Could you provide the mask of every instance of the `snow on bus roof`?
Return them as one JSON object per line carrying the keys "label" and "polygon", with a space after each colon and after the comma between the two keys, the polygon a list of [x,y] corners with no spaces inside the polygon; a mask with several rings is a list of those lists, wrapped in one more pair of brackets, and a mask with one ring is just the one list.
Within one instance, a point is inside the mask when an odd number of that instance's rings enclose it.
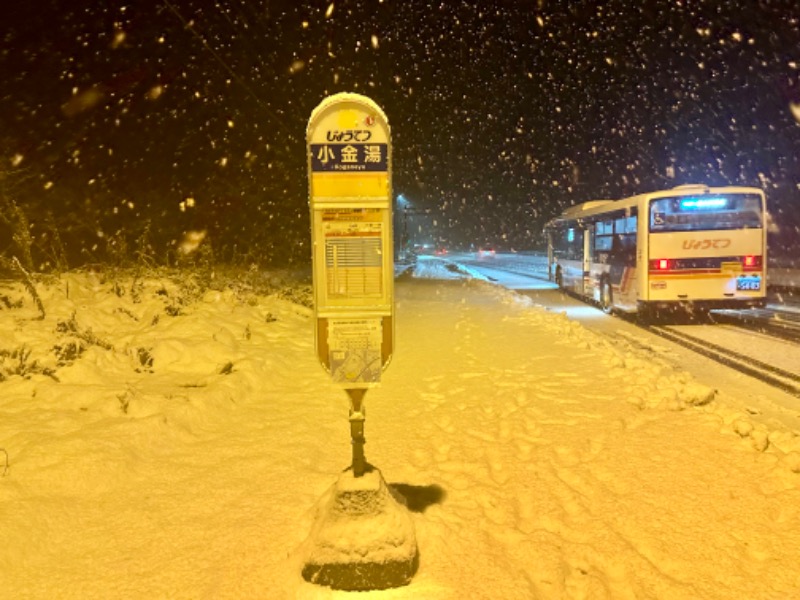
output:
{"label": "snow on bus roof", "polygon": [[691,184],[682,184],[674,187],[675,190],[682,189],[698,188],[701,189],[709,189],[709,186],[705,184],[693,184],[689,183]]}
{"label": "snow on bus roof", "polygon": [[608,204],[616,202],[614,200],[592,200],[568,208],[559,216],[562,218],[567,218],[578,217],[583,213],[589,210]]}

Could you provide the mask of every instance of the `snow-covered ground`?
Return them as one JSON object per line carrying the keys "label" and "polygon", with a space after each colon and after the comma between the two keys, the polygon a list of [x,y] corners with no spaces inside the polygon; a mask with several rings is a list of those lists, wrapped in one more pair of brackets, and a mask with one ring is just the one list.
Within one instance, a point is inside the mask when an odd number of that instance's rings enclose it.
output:
{"label": "snow-covered ground", "polygon": [[8,283],[0,292],[0,505],[3,511],[0,553],[0,598],[225,598],[304,599],[360,597],[447,599],[781,599],[798,597],[800,586],[800,438],[792,430],[766,426],[713,391],[713,385],[643,354],[634,346],[590,332],[564,315],[544,311],[527,299],[435,261],[422,261],[396,283],[396,352],[380,387],[367,393],[367,458],[409,502],[419,547],[420,569],[407,588],[354,594],[308,584],[300,575],[317,506],[350,459],[347,397],[320,368],[313,349],[313,317],[304,289],[288,283],[266,297],[244,283],[216,291],[156,278],[136,283],[88,274],[69,274],[38,286],[46,313],[43,320],[23,288]]}

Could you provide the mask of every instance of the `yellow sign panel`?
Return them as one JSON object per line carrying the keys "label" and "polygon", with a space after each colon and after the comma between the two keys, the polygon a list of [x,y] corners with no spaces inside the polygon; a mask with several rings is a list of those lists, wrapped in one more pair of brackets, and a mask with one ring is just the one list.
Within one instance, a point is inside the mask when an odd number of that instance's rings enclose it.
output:
{"label": "yellow sign panel", "polygon": [[382,173],[373,174],[369,173],[362,173],[350,175],[343,173],[323,173],[312,173],[311,182],[311,190],[313,195],[319,198],[339,198],[353,196],[383,198],[389,196],[389,181],[388,174]]}
{"label": "yellow sign panel", "polygon": [[393,351],[394,272],[392,240],[391,145],[388,123],[382,110],[371,99],[355,94],[337,94],[324,100],[312,113],[307,129],[307,146],[312,235],[317,354],[322,364],[337,382],[348,388],[370,387],[380,382],[380,371],[387,366]]}

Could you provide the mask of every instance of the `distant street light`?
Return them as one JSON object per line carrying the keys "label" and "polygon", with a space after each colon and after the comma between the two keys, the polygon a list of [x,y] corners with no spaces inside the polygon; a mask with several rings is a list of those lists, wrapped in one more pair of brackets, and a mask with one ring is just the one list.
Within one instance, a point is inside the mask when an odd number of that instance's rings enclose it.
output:
{"label": "distant street light", "polygon": [[400,238],[398,258],[402,259],[406,259],[408,255],[409,236],[408,235],[408,211],[411,203],[408,200],[403,194],[399,194],[396,199],[397,203],[397,213],[402,215],[402,225]]}
{"label": "distant street light", "polygon": [[[435,212],[429,208],[420,208],[401,193],[396,198],[396,209],[395,213],[397,217],[402,217],[402,224],[398,224],[400,228],[400,237],[397,249],[399,258],[405,258],[419,247],[432,247],[436,237],[434,233],[434,222]],[[411,221],[411,230],[409,230],[409,221]]]}

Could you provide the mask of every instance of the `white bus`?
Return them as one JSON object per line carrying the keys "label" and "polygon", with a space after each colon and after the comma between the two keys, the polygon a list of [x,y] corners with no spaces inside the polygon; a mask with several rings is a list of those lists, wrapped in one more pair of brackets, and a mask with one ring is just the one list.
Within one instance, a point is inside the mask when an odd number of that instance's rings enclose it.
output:
{"label": "white bus", "polygon": [[559,287],[597,303],[606,312],[629,312],[682,308],[701,311],[717,308],[765,306],[766,300],[766,205],[763,190],[747,187],[709,187],[701,185],[685,185],[669,190],[647,193],[620,200],[599,200],[573,206],[547,224],[549,274]]}

